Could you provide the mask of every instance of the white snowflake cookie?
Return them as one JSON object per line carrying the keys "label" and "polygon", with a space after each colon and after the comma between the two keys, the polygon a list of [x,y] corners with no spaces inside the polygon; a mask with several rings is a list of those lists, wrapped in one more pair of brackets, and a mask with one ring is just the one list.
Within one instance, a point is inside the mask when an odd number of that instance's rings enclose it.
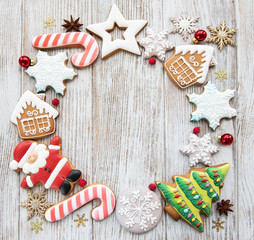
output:
{"label": "white snowflake cookie", "polygon": [[[105,59],[120,50],[124,50],[133,54],[140,55],[141,53],[136,40],[135,36],[147,25],[147,21],[143,20],[126,20],[120,11],[114,3],[111,10],[107,20],[104,22],[99,23],[90,25],[86,27],[87,30],[101,38],[103,40],[102,49],[102,59]],[[125,30],[123,34],[124,39],[118,39],[114,40],[109,32],[113,30],[117,24],[120,29]]]}
{"label": "white snowflake cookie", "polygon": [[220,150],[219,149],[216,145],[212,145],[210,133],[205,134],[202,138],[200,138],[194,134],[192,132],[189,136],[189,144],[180,149],[181,152],[189,156],[189,159],[191,167],[195,166],[197,163],[201,162],[207,165],[211,165],[211,156]]}
{"label": "white snowflake cookie", "polygon": [[199,18],[200,17],[195,17],[193,18],[189,16],[188,16],[187,12],[182,12],[180,16],[178,18],[172,17],[170,19],[173,23],[174,24],[174,28],[171,31],[171,33],[178,33],[182,35],[184,41],[186,41],[189,37],[190,34],[195,32],[199,29],[196,28],[196,23],[198,22]]}
{"label": "white snowflake cookie", "polygon": [[116,208],[116,215],[119,222],[121,226],[122,226],[127,230],[134,233],[144,233],[149,231],[153,229],[159,222],[161,218],[162,211],[162,207],[159,199],[155,193],[144,187],[136,187],[132,190],[123,192],[119,194],[117,203]]}
{"label": "white snowflake cookie", "polygon": [[218,91],[217,86],[209,81],[204,87],[204,91],[200,94],[193,93],[187,95],[190,102],[196,105],[196,109],[191,113],[191,121],[198,121],[202,119],[206,119],[209,123],[209,127],[215,130],[220,124],[220,120],[223,118],[231,118],[236,116],[236,110],[230,106],[229,102],[232,97],[233,99],[235,90],[230,90],[228,89],[222,92]]}
{"label": "white snowflake cookie", "polygon": [[158,33],[157,33],[150,28],[148,27],[146,30],[146,37],[138,41],[139,45],[146,49],[145,50],[144,56],[145,58],[149,58],[153,56],[157,57],[160,61],[164,61],[165,59],[165,55],[166,51],[173,49],[174,46],[173,43],[172,43],[167,40],[168,32],[166,31],[162,31]]}
{"label": "white snowflake cookie", "polygon": [[71,80],[78,74],[71,68],[68,68],[66,65],[67,60],[68,60],[66,52],[60,52],[54,56],[50,56],[45,52],[39,51],[37,55],[37,61],[36,65],[28,67],[29,68],[25,71],[30,77],[34,77],[36,80],[36,85],[37,93],[39,92],[46,91],[47,87],[52,87],[55,91],[57,93],[64,95],[65,89],[64,81],[68,79]]}

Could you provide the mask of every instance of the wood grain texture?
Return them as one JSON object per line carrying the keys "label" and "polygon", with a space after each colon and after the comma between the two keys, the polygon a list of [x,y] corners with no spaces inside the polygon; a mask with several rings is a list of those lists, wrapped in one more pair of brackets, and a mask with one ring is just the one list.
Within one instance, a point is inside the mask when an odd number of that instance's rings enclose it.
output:
{"label": "wood grain texture", "polygon": [[[7,239],[114,239],[160,239],[253,239],[254,230],[253,185],[252,187],[254,164],[252,160],[254,135],[253,130],[253,52],[254,48],[253,35],[253,2],[249,0],[238,1],[204,0],[132,0],[120,1],[100,0],[96,1],[88,0],[38,0],[34,1],[24,0],[1,0],[0,5],[1,18],[0,31],[1,64],[0,73],[2,88],[0,89],[1,109],[0,149],[1,155],[0,169],[2,174],[0,203],[2,210],[0,221],[0,239]],[[212,220],[216,220],[219,216],[214,203],[210,217],[202,216],[205,225],[204,233],[200,233],[181,220],[176,222],[164,212],[157,227],[148,233],[141,235],[132,234],[122,228],[118,223],[114,213],[104,221],[99,222],[90,220],[90,211],[97,205],[98,201],[88,204],[60,222],[54,223],[43,222],[43,231],[36,235],[31,230],[30,222],[35,221],[36,217],[27,222],[25,209],[19,207],[19,203],[27,199],[27,192],[19,187],[24,175],[13,172],[8,168],[14,148],[20,140],[15,126],[9,122],[10,116],[20,96],[27,90],[35,91],[35,80],[29,77],[18,65],[17,61],[20,55],[27,55],[35,58],[38,51],[31,46],[32,36],[48,33],[65,32],[61,25],[71,14],[75,18],[80,17],[80,22],[84,24],[83,29],[90,24],[105,21],[114,2],[127,19],[144,19],[148,21],[148,26],[158,31],[172,29],[173,25],[168,18],[178,16],[181,12],[187,10],[190,16],[200,16],[197,26],[205,30],[207,25],[218,26],[223,19],[230,28],[235,27],[239,28],[236,35],[237,47],[226,46],[221,53],[213,43],[218,65],[210,69],[208,79],[217,85],[219,90],[236,89],[236,97],[230,102],[237,110],[238,116],[232,120],[222,120],[221,125],[214,131],[210,130],[206,121],[190,122],[189,117],[194,108],[187,100],[186,94],[194,92],[198,93],[202,92],[202,87],[192,86],[184,90],[179,89],[171,82],[159,61],[152,67],[143,57],[120,51],[105,60],[101,60],[101,53],[96,61],[91,67],[84,69],[75,69],[79,76],[66,83],[67,89],[64,97],[59,96],[50,88],[46,94],[46,100],[49,104],[56,96],[60,101],[56,135],[62,136],[62,154],[69,157],[75,167],[82,170],[84,177],[90,183],[102,183],[111,187],[116,194],[138,185],[147,186],[156,180],[172,182],[172,174],[186,174],[189,169],[188,157],[179,152],[179,148],[188,143],[188,135],[196,125],[201,128],[201,136],[210,131],[215,143],[217,135],[227,132],[234,134],[235,141],[232,146],[222,146],[218,143],[220,150],[213,158],[215,164],[227,162],[231,164],[222,193],[221,198],[230,199],[234,205],[234,213],[221,217],[225,222],[225,229],[217,233],[212,227]],[[46,196],[53,203],[65,199],[58,191],[48,190]],[[170,34],[168,39],[177,45],[192,43],[191,37],[186,43],[179,34]],[[69,57],[81,48],[47,49],[50,56],[62,51],[67,51]],[[74,219],[84,213],[89,220],[84,227],[77,228]],[[221,69],[228,72],[228,79],[221,82],[215,79],[215,72]],[[48,17],[56,19],[56,26],[52,30],[45,28],[43,22]],[[52,136],[39,141],[48,144]],[[116,30],[111,34],[121,36],[122,31]],[[145,30],[137,36],[138,40],[145,35]],[[34,188],[35,193],[44,187],[39,186]],[[167,57],[171,56],[174,51],[168,51]],[[101,49],[102,41],[96,37]],[[165,205],[157,189],[156,193]],[[74,193],[81,187],[75,186]]]}

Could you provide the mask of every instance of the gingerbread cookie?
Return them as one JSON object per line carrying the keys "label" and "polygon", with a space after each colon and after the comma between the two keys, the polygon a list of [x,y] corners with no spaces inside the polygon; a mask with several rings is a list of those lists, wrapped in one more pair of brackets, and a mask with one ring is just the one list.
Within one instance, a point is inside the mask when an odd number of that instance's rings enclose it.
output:
{"label": "gingerbread cookie", "polygon": [[99,49],[97,41],[89,34],[84,32],[73,32],[71,33],[46,34],[34,37],[32,43],[34,47],[40,49],[44,49],[64,47],[73,47],[80,46],[84,48],[84,52],[80,53],[75,53],[71,58],[71,63],[72,63],[74,67],[81,68],[87,67],[91,65],[97,58],[99,53]]}
{"label": "gingerbread cookie", "polygon": [[[109,57],[119,50],[123,50],[137,55],[141,55],[135,36],[147,25],[147,21],[143,20],[126,20],[115,4],[114,4],[106,21],[101,23],[93,24],[86,27],[87,30],[92,33],[99,37],[103,40],[102,49],[102,59],[105,59]],[[109,32],[114,29],[116,25],[121,29],[125,30],[123,35],[124,39],[118,39],[114,40]]]}
{"label": "gingerbread cookie", "polygon": [[159,199],[155,193],[144,187],[135,187],[134,189],[120,193],[118,197],[116,209],[116,215],[119,222],[125,229],[131,232],[136,233],[144,233],[149,231],[156,227],[159,222],[161,218],[162,211],[162,207]]}
{"label": "gingerbread cookie", "polygon": [[55,132],[55,119],[60,113],[44,101],[45,97],[45,94],[41,94],[37,95],[33,94],[32,92],[28,90],[22,96],[16,106],[11,116],[11,122],[17,126],[19,135],[22,139],[36,139],[50,135]]}
{"label": "gingerbread cookie", "polygon": [[100,205],[96,207],[91,211],[91,215],[94,220],[102,220],[106,218],[114,211],[115,205],[115,197],[114,193],[108,186],[101,184],[93,184],[86,187],[80,191],[66,199],[58,203],[47,209],[45,216],[46,220],[50,222],[54,222],[62,219],[78,209],[83,206],[96,199],[98,199],[101,201]]}
{"label": "gingerbread cookie", "polygon": [[231,118],[236,116],[236,110],[229,105],[230,99],[234,97],[235,90],[230,90],[228,89],[222,92],[218,91],[217,86],[209,81],[204,87],[203,93],[199,94],[193,93],[187,95],[189,102],[195,104],[196,106],[195,110],[191,114],[191,121],[198,121],[202,119],[206,119],[209,123],[209,127],[215,130],[220,124],[220,120],[223,118]]}
{"label": "gingerbread cookie", "polygon": [[39,51],[37,55],[37,59],[38,61],[36,65],[28,67],[29,68],[25,71],[30,77],[34,77],[36,80],[36,85],[37,93],[42,91],[46,91],[47,87],[52,87],[55,91],[57,93],[64,95],[66,88],[64,83],[67,79],[71,80],[77,75],[72,68],[68,68],[66,65],[67,60],[68,60],[66,52],[61,52],[54,56],[50,56],[45,52]]}
{"label": "gingerbread cookie", "polygon": [[201,162],[207,165],[211,165],[211,158],[212,154],[214,154],[219,151],[219,148],[215,145],[212,144],[210,133],[205,134],[202,138],[200,138],[194,134],[190,132],[189,139],[189,144],[180,149],[181,152],[189,156],[190,166],[194,166],[199,162]]}
{"label": "gingerbread cookie", "polygon": [[194,84],[201,85],[205,83],[210,63],[211,63],[214,50],[214,48],[212,47],[201,45],[182,45],[180,46],[176,46],[174,52],[173,56],[170,57],[163,65],[166,71],[170,78],[177,86],[181,88],[185,88]]}
{"label": "gingerbread cookie", "polygon": [[165,182],[157,181],[156,183],[161,192],[161,193],[164,198],[170,205],[164,208],[167,213],[176,221],[181,217],[183,219],[188,223],[195,228],[200,231],[204,231],[204,225],[203,221],[200,216],[200,212],[202,212],[209,216],[211,212],[211,206],[212,200],[218,201],[220,197],[220,191],[224,184],[223,182],[228,171],[230,165],[227,163],[225,164],[209,167],[198,169],[190,169],[189,174],[185,175],[177,175],[173,176],[174,184],[170,184]]}
{"label": "gingerbread cookie", "polygon": [[24,178],[21,184],[21,188],[31,188],[36,185],[43,184],[46,189],[56,189],[60,191],[63,195],[67,195],[71,192],[73,188],[75,183],[78,182],[81,177],[81,172],[73,167],[69,161],[67,157],[62,156],[61,151],[61,137],[54,137],[50,142],[48,149],[46,145],[31,141],[23,141],[19,143],[16,147],[14,151],[14,160],[10,162],[10,168],[13,170],[18,172],[22,170],[26,174],[30,174]]}

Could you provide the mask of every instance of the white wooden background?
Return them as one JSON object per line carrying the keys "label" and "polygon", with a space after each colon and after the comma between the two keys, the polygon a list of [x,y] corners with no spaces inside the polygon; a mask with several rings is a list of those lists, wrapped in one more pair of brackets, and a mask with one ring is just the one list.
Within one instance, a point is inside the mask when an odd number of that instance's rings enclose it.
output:
{"label": "white wooden background", "polygon": [[[0,0],[0,25],[1,61],[0,78],[1,120],[0,134],[1,160],[0,235],[2,239],[122,239],[245,239],[254,239],[254,224],[253,220],[254,210],[253,202],[254,194],[253,175],[254,167],[253,156],[254,152],[253,147],[254,132],[253,123],[253,53],[254,49],[253,38],[253,0],[134,0],[130,1],[110,0]],[[64,97],[58,96],[60,104],[57,108],[60,112],[57,122],[57,134],[63,138],[63,154],[69,157],[76,168],[82,170],[84,177],[90,183],[103,183],[111,187],[117,195],[119,191],[139,185],[147,186],[156,180],[172,181],[172,174],[185,174],[189,171],[188,157],[179,152],[179,148],[186,143],[188,135],[196,125],[201,127],[201,136],[209,131],[212,135],[214,142],[217,135],[227,132],[232,133],[236,140],[232,146],[220,146],[220,152],[214,156],[214,164],[227,162],[231,164],[222,193],[221,198],[230,199],[234,205],[234,213],[229,213],[228,217],[222,216],[225,228],[218,233],[212,227],[212,220],[216,220],[219,215],[213,203],[213,210],[210,217],[203,216],[204,224],[204,232],[200,233],[183,221],[174,222],[169,215],[164,213],[158,226],[147,234],[137,235],[127,232],[118,224],[115,213],[102,222],[91,221],[90,211],[98,202],[87,205],[58,223],[43,222],[43,231],[36,235],[31,230],[30,222],[35,221],[36,217],[27,223],[25,209],[19,207],[19,203],[27,199],[27,192],[18,186],[25,175],[15,173],[8,168],[14,148],[20,141],[16,127],[9,122],[10,116],[18,100],[24,91],[29,90],[35,91],[35,80],[28,77],[18,65],[18,59],[22,54],[35,58],[38,51],[31,46],[32,37],[38,34],[65,32],[61,25],[72,14],[74,18],[81,17],[80,21],[84,26],[106,20],[113,2],[117,5],[127,19],[144,19],[148,21],[148,26],[158,31],[165,29],[170,30],[173,26],[169,20],[169,16],[177,16],[186,9],[191,16],[200,16],[198,27],[205,30],[208,25],[217,26],[224,19],[230,28],[236,26],[239,30],[236,35],[237,47],[226,46],[221,53],[215,44],[215,56],[219,64],[209,71],[208,79],[215,83],[219,90],[236,88],[235,98],[231,102],[239,114],[234,120],[223,120],[221,126],[213,133],[205,121],[194,123],[189,121],[189,116],[194,107],[187,101],[186,93],[202,92],[202,87],[193,86],[181,91],[171,82],[159,61],[152,67],[141,57],[121,51],[102,62],[100,55],[96,62],[89,68],[77,70],[79,76],[72,81],[67,82],[67,90]],[[77,227],[73,220],[84,212],[89,220],[86,227]],[[60,193],[50,189],[45,196],[54,203],[64,199]],[[180,35],[169,34],[169,40],[178,45],[192,43],[191,36],[188,42],[184,42]],[[228,72],[229,80],[220,81],[215,79],[215,74],[220,68]],[[44,28],[43,22],[47,17],[55,18],[57,26],[52,29]],[[48,103],[57,95],[50,89],[46,94]],[[49,145],[50,136],[40,141]],[[78,49],[64,49],[71,55]],[[61,50],[48,50],[53,55]],[[138,35],[138,39],[144,36],[144,31]],[[38,193],[42,186],[33,189]],[[76,185],[74,193],[81,188]],[[97,38],[98,42],[101,48],[101,40]],[[167,53],[168,57],[172,55],[172,51]],[[156,194],[161,198],[157,189]]]}

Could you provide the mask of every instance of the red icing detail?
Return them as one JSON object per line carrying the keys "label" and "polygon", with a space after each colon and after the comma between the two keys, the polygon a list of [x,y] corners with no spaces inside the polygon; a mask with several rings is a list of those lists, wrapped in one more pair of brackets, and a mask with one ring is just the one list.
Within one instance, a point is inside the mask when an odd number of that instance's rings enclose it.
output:
{"label": "red icing detail", "polygon": [[16,159],[17,163],[18,161],[19,163],[22,158],[26,153],[29,148],[32,144],[32,142],[28,141],[23,141],[19,143],[16,147],[13,154],[14,158],[15,161]]}
{"label": "red icing detail", "polygon": [[224,145],[228,145],[232,144],[233,140],[233,136],[232,135],[227,133],[227,134],[222,135],[221,138],[221,143]]}
{"label": "red icing detail", "polygon": [[205,178],[200,181],[202,182],[206,182],[208,180]]}
{"label": "red icing detail", "polygon": [[76,203],[78,209],[81,205],[81,197],[79,193],[76,197]]}
{"label": "red icing detail", "polygon": [[214,174],[214,177],[218,177],[218,174]]}
{"label": "red icing detail", "polygon": [[84,191],[85,202],[87,202],[91,200],[89,197],[89,193],[87,188],[85,192]]}
{"label": "red icing detail", "polygon": [[63,218],[65,216],[64,213],[63,204],[62,202],[59,206],[59,212],[60,218]]}
{"label": "red icing detail", "polygon": [[154,58],[150,58],[149,60],[149,64],[152,65],[154,65],[156,63],[156,59]]}
{"label": "red icing detail", "polygon": [[35,41],[34,44],[35,47],[38,47],[40,40],[42,37],[42,35],[40,35],[38,36],[37,37]]}
{"label": "red icing detail", "polygon": [[21,183],[21,187],[25,189],[26,188],[28,188],[28,184],[27,183],[26,178],[24,178]]}
{"label": "red icing detail", "polygon": [[193,133],[196,134],[200,133],[200,128],[199,127],[195,127],[193,130]]}
{"label": "red icing detail", "polygon": [[102,196],[103,210],[104,218],[108,217],[107,201],[106,189],[105,188],[101,188],[102,192]]}
{"label": "red icing detail", "polygon": [[19,65],[22,67],[29,67],[31,62],[31,59],[27,56],[21,56],[19,59]]}
{"label": "red icing detail", "polygon": [[93,189],[93,199],[97,198],[97,186],[94,186]]}
{"label": "red icing detail", "polygon": [[149,189],[153,191],[156,189],[156,185],[154,183],[150,183],[152,184],[149,184]]}
{"label": "red icing detail", "polygon": [[50,34],[48,35],[47,35],[43,43],[42,47],[46,47],[47,46],[49,41],[51,37],[51,34]]}
{"label": "red icing detail", "polygon": [[72,201],[70,198],[67,202],[68,212],[73,212]]}
{"label": "red icing detail", "polygon": [[111,193],[111,199],[112,209],[114,209],[115,203],[115,198],[113,193]]}
{"label": "red icing detail", "polygon": [[200,201],[196,204],[199,205],[203,204],[202,203],[202,201]]}
{"label": "red icing detail", "polygon": [[70,35],[70,33],[67,33],[64,38],[62,43],[66,45],[68,41],[68,39]]}
{"label": "red icing detail", "polygon": [[56,221],[55,212],[55,208],[53,208],[50,210],[51,220],[52,222]]}
{"label": "red icing detail", "polygon": [[87,182],[85,179],[80,179],[79,183],[78,183],[80,187],[82,187],[86,186]]}
{"label": "red icing detail", "polygon": [[202,41],[206,39],[207,35],[206,31],[202,30],[198,30],[195,34],[194,36],[198,41]]}
{"label": "red icing detail", "polygon": [[58,136],[54,137],[50,142],[51,145],[55,145],[58,146],[61,142],[61,138]]}
{"label": "red icing detail", "polygon": [[181,195],[177,194],[173,197],[176,198],[181,197],[179,196]]}
{"label": "red icing detail", "polygon": [[53,48],[55,46],[56,46],[61,35],[62,34],[57,34],[52,43]]}
{"label": "red icing detail", "polygon": [[52,101],[52,104],[55,106],[59,105],[59,100],[56,98],[55,97]]}
{"label": "red icing detail", "polygon": [[202,224],[199,223],[195,226],[198,227]]}
{"label": "red icing detail", "polygon": [[80,64],[81,65],[83,65],[86,59],[88,54],[89,54],[91,48],[95,40],[92,38],[91,38],[88,44],[85,52],[81,59]]}

